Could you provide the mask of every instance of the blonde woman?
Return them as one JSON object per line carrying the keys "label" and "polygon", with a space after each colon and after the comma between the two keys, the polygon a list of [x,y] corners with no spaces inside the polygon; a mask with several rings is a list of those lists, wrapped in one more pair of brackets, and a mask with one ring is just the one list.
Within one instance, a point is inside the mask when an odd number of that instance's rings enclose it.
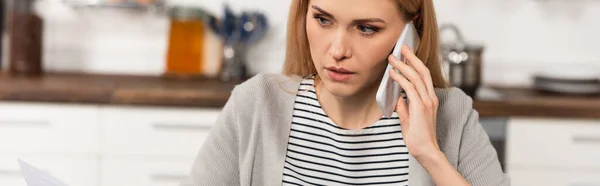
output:
{"label": "blonde woman", "polygon": [[[260,74],[236,87],[198,155],[189,179],[184,185],[242,185],[246,186],[301,185],[509,185],[508,179],[501,169],[496,153],[479,121],[478,114],[472,107],[472,100],[459,89],[449,87],[443,78],[440,68],[437,24],[432,0],[292,0],[289,17],[286,60],[283,74]],[[375,95],[384,73],[388,73],[405,91],[409,104],[401,98],[392,117],[384,117],[376,102]],[[402,53],[409,61],[405,64],[389,55],[405,24],[413,20],[422,41],[415,53],[404,46]],[[404,75],[385,70],[389,62]]]}

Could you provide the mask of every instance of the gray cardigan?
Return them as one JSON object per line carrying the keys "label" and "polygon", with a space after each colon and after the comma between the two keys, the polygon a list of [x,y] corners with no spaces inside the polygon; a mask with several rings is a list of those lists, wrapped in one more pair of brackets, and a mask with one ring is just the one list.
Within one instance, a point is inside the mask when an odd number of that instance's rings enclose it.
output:
{"label": "gray cardigan", "polygon": [[[208,138],[202,147],[192,168],[189,179],[183,182],[181,186],[232,186],[236,185],[251,186],[269,186],[282,185],[282,180],[284,161],[287,150],[287,144],[290,131],[295,95],[301,80],[299,76],[288,76],[262,73],[235,87],[229,99],[223,109]],[[439,102],[439,106],[437,118],[437,136],[440,148],[454,167],[473,185],[509,185],[509,179],[502,171],[496,153],[480,123],[478,114],[472,107],[472,100],[459,89],[455,88],[435,89]],[[434,185],[433,180],[426,171],[412,156],[409,160],[409,186],[421,185],[425,186]]]}

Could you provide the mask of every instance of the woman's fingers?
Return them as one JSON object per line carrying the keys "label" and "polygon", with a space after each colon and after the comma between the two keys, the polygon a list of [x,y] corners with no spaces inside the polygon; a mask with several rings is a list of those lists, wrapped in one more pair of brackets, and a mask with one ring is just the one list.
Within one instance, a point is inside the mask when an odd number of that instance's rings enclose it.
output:
{"label": "woman's fingers", "polygon": [[435,95],[432,79],[431,75],[429,70],[421,60],[410,50],[410,52],[406,52],[402,55],[406,56],[409,66],[413,67],[422,77],[423,81],[424,81],[429,94],[431,96]]}
{"label": "woman's fingers", "polygon": [[[407,95],[407,99],[410,100],[411,105],[414,105],[416,103],[422,103],[421,99],[418,92],[417,91],[415,85],[413,84],[407,79],[392,69],[389,69],[391,70],[387,72],[390,73],[390,77],[400,84],[400,85],[405,91]],[[403,108],[402,112],[406,111],[408,116],[408,109]]]}
{"label": "woman's fingers", "polygon": [[429,70],[421,60],[416,56],[412,50],[406,51],[405,52],[404,48],[408,49],[408,47],[404,46],[402,51],[404,56],[406,57],[410,67],[411,67],[417,71],[421,76],[426,86],[429,97],[434,107],[437,111],[438,101],[433,84],[431,74]]}
{"label": "woman's fingers", "polygon": [[396,105],[396,111],[400,119],[400,122],[404,125],[409,117],[408,107],[406,101],[406,99],[402,97],[400,97]]}
{"label": "woman's fingers", "polygon": [[[421,76],[414,69],[393,56],[394,55],[390,55],[389,59],[392,66],[400,71],[406,78],[412,84],[414,84],[416,90],[419,96],[423,102],[419,102],[428,105],[432,102],[430,98],[425,84]],[[403,48],[402,52],[406,52],[404,50],[409,50],[404,48]]]}

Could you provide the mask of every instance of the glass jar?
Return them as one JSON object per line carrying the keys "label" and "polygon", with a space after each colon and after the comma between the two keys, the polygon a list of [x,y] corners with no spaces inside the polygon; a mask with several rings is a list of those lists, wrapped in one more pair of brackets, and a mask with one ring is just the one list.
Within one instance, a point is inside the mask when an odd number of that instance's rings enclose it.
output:
{"label": "glass jar", "polygon": [[166,66],[166,75],[169,76],[186,77],[201,76],[205,66],[204,55],[205,46],[204,43],[204,36],[206,31],[205,26],[205,12],[203,9],[194,7],[178,7],[171,7],[169,11],[170,19],[170,27]]}

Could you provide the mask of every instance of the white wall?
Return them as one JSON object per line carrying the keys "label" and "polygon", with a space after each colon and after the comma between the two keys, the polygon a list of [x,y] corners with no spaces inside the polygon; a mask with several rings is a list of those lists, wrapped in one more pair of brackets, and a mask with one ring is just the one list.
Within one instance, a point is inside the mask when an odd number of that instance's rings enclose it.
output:
{"label": "white wall", "polygon": [[486,47],[485,56],[484,79],[485,83],[529,85],[529,76],[536,71],[551,71],[555,69],[567,69],[578,70],[582,68],[593,69],[600,75],[600,20],[600,1],[595,0],[435,0],[438,16],[438,22],[443,23],[453,23],[458,25],[467,39],[476,42],[483,43]]}
{"label": "white wall", "polygon": [[[518,85],[529,85],[532,72],[556,69],[594,69],[600,72],[600,32],[600,0],[439,0],[435,0],[439,23],[453,23],[458,25],[467,39],[485,45],[484,74],[484,83],[489,84]],[[75,22],[47,24],[46,67],[53,70],[73,70],[100,73],[131,73],[153,75],[162,73],[164,66],[164,52],[166,48],[168,20],[163,17],[144,16],[112,11],[97,11],[93,13],[81,14]],[[251,51],[249,58],[252,63],[252,71],[271,72],[279,72],[283,63],[284,55],[286,18],[290,0],[170,0],[175,4],[188,4],[202,6],[219,15],[224,2],[229,2],[235,11],[243,9],[257,9],[263,11],[269,16],[272,30],[265,39]]]}
{"label": "white wall", "polygon": [[[159,75],[163,72],[168,41],[169,21],[167,17],[151,14],[119,10],[85,9],[76,9],[73,15],[59,18],[54,17],[46,19],[44,47],[44,64],[46,69],[57,71],[80,71],[96,73],[123,73],[147,75]],[[289,1],[271,0],[237,0],[231,2],[231,8],[238,13],[241,9],[254,10],[261,10],[269,17],[271,29],[262,41],[252,48],[248,57],[252,63],[250,67],[253,72],[280,72],[284,55],[286,19]],[[183,4],[203,7],[218,15],[222,14],[223,1],[215,0],[172,0],[169,4]]]}

